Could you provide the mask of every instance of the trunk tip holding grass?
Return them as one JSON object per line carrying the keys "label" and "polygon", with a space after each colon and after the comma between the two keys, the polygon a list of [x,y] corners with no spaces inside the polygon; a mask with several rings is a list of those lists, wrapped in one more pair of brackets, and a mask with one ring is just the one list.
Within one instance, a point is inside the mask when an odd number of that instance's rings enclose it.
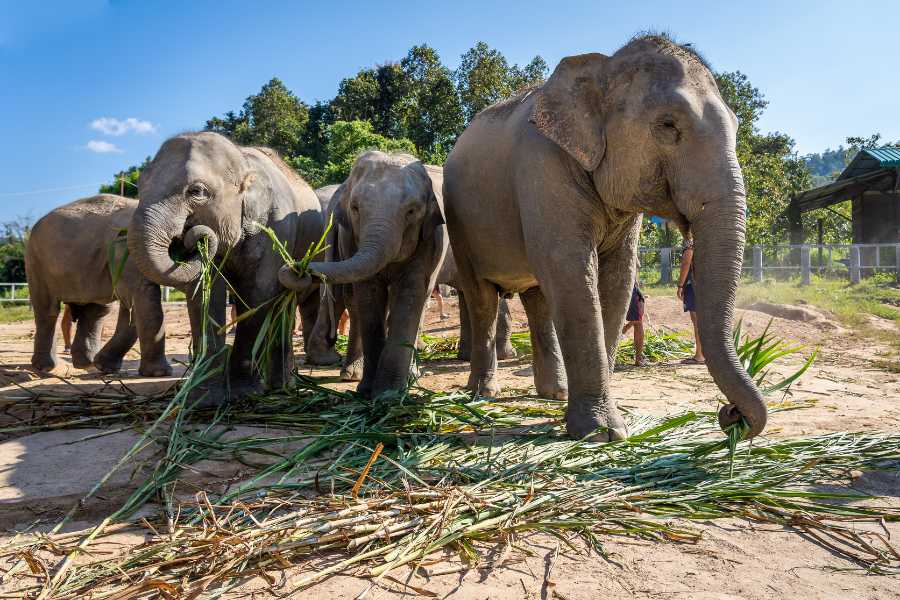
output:
{"label": "trunk tip holding grass", "polygon": [[313,277],[308,273],[301,275],[296,272],[290,265],[284,265],[279,269],[278,276],[279,282],[286,288],[298,292],[303,292],[318,283],[319,279]]}

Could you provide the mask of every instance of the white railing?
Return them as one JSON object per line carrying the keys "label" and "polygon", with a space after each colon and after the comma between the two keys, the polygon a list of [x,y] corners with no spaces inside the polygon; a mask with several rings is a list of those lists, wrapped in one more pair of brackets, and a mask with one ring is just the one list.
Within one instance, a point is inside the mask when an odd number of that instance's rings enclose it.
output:
{"label": "white railing", "polygon": [[[856,284],[864,277],[880,272],[894,272],[896,280],[900,283],[900,244],[803,244],[793,245],[749,246],[744,256],[743,271],[757,281],[762,281],[766,273],[781,275],[798,274],[802,283],[809,283],[812,274],[845,278]],[[643,269],[658,269],[660,283],[672,283],[673,273],[680,263],[680,249],[641,247],[639,253]]]}
{"label": "white railing", "polygon": [[[18,283],[0,283],[0,303],[28,303],[30,300],[28,293],[28,283],[24,282]],[[170,300],[171,293],[173,288],[163,286],[161,289],[163,303],[177,304],[184,303],[184,300]]]}

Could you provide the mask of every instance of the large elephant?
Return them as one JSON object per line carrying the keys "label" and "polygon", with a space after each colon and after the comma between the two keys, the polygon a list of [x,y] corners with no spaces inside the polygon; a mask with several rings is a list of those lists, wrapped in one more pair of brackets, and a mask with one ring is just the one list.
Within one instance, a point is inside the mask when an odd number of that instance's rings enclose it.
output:
{"label": "large elephant", "polygon": [[[415,342],[424,305],[435,280],[437,267],[443,258],[448,246],[441,204],[442,173],[439,168],[427,167],[412,156],[369,151],[357,158],[346,181],[336,191],[332,200],[339,259],[312,263],[309,268],[333,285],[352,284],[351,339],[357,334],[363,346],[363,371],[358,390],[361,394],[375,396],[387,391],[404,389],[407,385]],[[291,269],[282,268],[278,274],[282,284],[297,291],[310,287],[310,277],[299,278]]]}
{"label": "large elephant", "polygon": [[[206,237],[210,253],[221,265],[221,274],[212,285],[209,310],[212,326],[205,327],[207,350],[215,353],[225,345],[218,326],[225,323],[226,284],[236,295],[239,314],[266,303],[282,291],[277,274],[283,262],[266,233],[258,227],[259,223],[272,229],[296,258],[322,235],[323,223],[321,207],[313,190],[269,148],[240,147],[217,133],[202,132],[181,134],[166,141],[141,176],[139,183],[139,204],[128,231],[128,247],[137,266],[152,281],[186,290],[195,352],[201,347],[204,318],[200,293],[195,293],[202,266],[196,243]],[[238,322],[227,375],[207,381],[203,389],[210,392],[207,402],[215,403],[259,388],[263,377],[267,386],[278,387],[284,382],[293,366],[291,345],[280,339],[272,341],[268,372],[259,374],[252,364],[252,348],[271,306],[267,307]],[[318,298],[308,292],[299,298],[303,334],[308,337],[318,310]],[[171,246],[193,253],[183,261],[175,262],[170,255]]]}
{"label": "large elephant", "polygon": [[741,269],[745,229],[745,189],[735,150],[737,120],[723,100],[707,65],[691,50],[658,35],[635,38],[612,56],[588,54],[563,58],[546,83],[482,111],[459,138],[445,165],[445,202],[447,224],[474,330],[469,387],[486,394],[496,394],[494,342],[498,294],[520,292],[533,333],[536,383],[540,394],[568,396],[567,430],[572,437],[601,440],[625,438],[627,428],[609,391],[611,367],[633,283],[640,214],[644,212],[674,219],[683,230],[690,228],[696,239],[694,264],[700,335],[710,372],[729,402],[718,413],[723,428],[745,417],[751,437],[763,430],[768,416],[760,392],[737,361],[731,330],[735,292]]}
{"label": "large elephant", "polygon": [[[137,206],[137,201],[116,195],[102,194],[72,202],[51,211],[34,225],[27,242],[25,256],[26,271],[36,327],[31,365],[39,371],[51,371],[57,364],[55,336],[61,301],[70,305],[77,327],[71,350],[73,366],[80,368],[94,367],[105,373],[120,371],[125,353],[139,340],[141,353],[139,371],[142,376],[155,377],[171,375],[172,370],[165,357],[165,334],[160,288],[142,275],[132,259],[125,259],[125,246],[117,241],[123,229],[127,227]],[[118,321],[113,336],[100,349],[102,321],[112,308],[108,305],[119,299]],[[113,289],[113,271],[118,275]]]}

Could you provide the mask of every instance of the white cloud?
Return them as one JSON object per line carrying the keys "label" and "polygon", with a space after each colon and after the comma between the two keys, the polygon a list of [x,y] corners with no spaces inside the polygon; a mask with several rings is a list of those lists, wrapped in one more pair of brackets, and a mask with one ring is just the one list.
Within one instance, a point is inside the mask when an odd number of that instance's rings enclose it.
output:
{"label": "white cloud", "polygon": [[153,123],[132,117],[122,120],[111,117],[102,117],[94,120],[90,124],[90,128],[112,136],[120,136],[130,132],[141,134],[155,133],[156,127]]}
{"label": "white cloud", "polygon": [[115,145],[107,141],[97,140],[90,140],[86,145],[87,149],[93,152],[101,154],[112,153],[121,153],[124,151]]}

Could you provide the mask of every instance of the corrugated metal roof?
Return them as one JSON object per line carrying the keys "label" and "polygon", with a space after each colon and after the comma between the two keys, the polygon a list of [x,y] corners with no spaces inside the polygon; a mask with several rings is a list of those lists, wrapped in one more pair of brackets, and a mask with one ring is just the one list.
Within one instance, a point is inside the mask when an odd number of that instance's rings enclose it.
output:
{"label": "corrugated metal roof", "polygon": [[884,167],[900,166],[900,147],[896,146],[887,146],[879,148],[864,151],[881,162],[881,166]]}
{"label": "corrugated metal roof", "polygon": [[900,147],[892,146],[885,146],[880,148],[866,149],[860,151],[845,169],[837,179],[842,180],[858,176],[878,169],[896,167],[900,167]]}

